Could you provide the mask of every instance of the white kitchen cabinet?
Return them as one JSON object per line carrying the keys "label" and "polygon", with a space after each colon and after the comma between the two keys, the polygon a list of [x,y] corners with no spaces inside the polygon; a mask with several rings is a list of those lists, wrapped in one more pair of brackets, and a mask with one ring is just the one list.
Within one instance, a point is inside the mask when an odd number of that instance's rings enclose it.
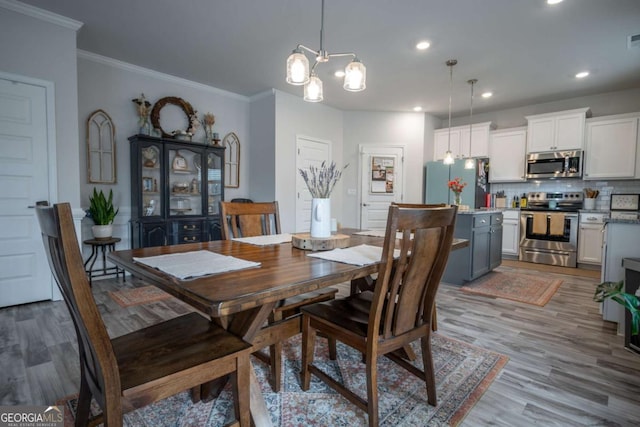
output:
{"label": "white kitchen cabinet", "polygon": [[583,179],[587,180],[606,179],[635,179],[640,173],[640,165],[636,165],[638,145],[638,125],[640,118],[640,113],[600,117],[587,120],[586,125],[586,139],[584,172]]}
{"label": "white kitchen cabinet", "polygon": [[572,110],[531,116],[527,116],[528,126],[527,153],[538,152],[568,150],[582,150],[584,146],[584,138],[586,117],[591,114],[589,108],[583,108]]}
{"label": "white kitchen cabinet", "polygon": [[520,214],[519,210],[505,210],[503,213],[503,223],[502,246],[502,255],[509,255],[518,256],[519,252],[519,222]]}
{"label": "white kitchen cabinet", "polygon": [[[469,149],[470,138],[469,135],[469,125],[459,126],[451,128],[451,150],[454,158],[459,159],[470,157],[478,158],[483,157],[488,157],[489,153],[489,138],[490,132],[495,126],[490,122],[473,124],[472,128],[471,149]],[[448,148],[449,128],[439,129],[434,132],[434,159],[439,161],[443,159]]]}
{"label": "white kitchen cabinet", "polygon": [[604,242],[604,220],[609,217],[607,213],[586,213],[580,213],[578,243],[578,262],[588,264],[601,265],[602,259],[602,250]]}
{"label": "white kitchen cabinet", "polygon": [[492,131],[490,135],[489,144],[489,157],[490,161],[489,182],[510,182],[525,181],[526,140],[527,136],[527,127],[521,127],[502,130]]}

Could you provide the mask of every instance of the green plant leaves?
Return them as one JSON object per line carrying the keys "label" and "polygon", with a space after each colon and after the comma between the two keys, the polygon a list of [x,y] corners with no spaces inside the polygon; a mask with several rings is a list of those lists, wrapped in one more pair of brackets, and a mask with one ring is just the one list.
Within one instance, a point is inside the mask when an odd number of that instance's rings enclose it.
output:
{"label": "green plant leaves", "polygon": [[640,332],[640,299],[635,295],[623,292],[624,281],[620,281],[618,282],[604,282],[597,285],[593,299],[597,302],[602,302],[609,298],[626,308],[631,313],[631,331],[632,335],[638,335]]}
{"label": "green plant leaves", "polygon": [[96,225],[108,225],[112,223],[119,210],[114,208],[113,203],[113,193],[111,189],[109,192],[108,200],[101,189],[99,193],[95,187],[93,190],[93,194],[90,198],[90,204],[89,211],[93,220]]}

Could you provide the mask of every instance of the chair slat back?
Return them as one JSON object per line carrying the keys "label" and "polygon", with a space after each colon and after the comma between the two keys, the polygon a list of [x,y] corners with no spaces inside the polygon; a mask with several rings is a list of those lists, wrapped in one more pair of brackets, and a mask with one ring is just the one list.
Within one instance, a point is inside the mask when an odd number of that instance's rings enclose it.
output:
{"label": "chair slat back", "polygon": [[[435,207],[426,205],[400,205],[392,204],[389,211],[381,265],[374,293],[374,299],[369,321],[369,339],[389,339],[406,333],[429,324],[431,320],[436,293],[450,253],[457,210],[456,206]],[[400,249],[400,257],[394,261],[394,249]],[[397,232],[402,233],[402,238],[396,239]]]}
{"label": "chair slat back", "polygon": [[277,234],[281,233],[278,202],[273,202],[242,203],[240,202],[220,202],[220,207],[222,222],[222,238],[225,240],[241,237],[250,237],[264,235]]}
{"label": "chair slat back", "polygon": [[78,342],[81,368],[84,372],[89,386],[95,398],[103,405],[107,396],[120,396],[120,379],[116,360],[109,336],[96,304],[86,275],[73,221],[71,207],[67,202],[49,207],[37,207],[37,215],[40,225],[43,241],[51,270],[68,308],[74,324]]}

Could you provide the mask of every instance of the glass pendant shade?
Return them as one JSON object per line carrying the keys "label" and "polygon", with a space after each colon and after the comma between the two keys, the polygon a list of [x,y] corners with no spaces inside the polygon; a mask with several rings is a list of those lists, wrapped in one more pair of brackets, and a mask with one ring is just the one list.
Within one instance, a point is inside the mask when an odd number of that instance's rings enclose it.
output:
{"label": "glass pendant shade", "polygon": [[364,90],[366,87],[366,68],[363,63],[356,58],[346,66],[345,71],[345,76],[343,88],[348,91],[356,92]]}
{"label": "glass pendant shade", "polygon": [[467,169],[474,169],[475,167],[475,163],[473,158],[467,158],[465,161],[464,168]]}
{"label": "glass pendant shade", "polygon": [[323,83],[318,77],[314,74],[309,78],[309,82],[304,86],[304,101],[311,102],[321,102],[323,99]]}
{"label": "glass pendant shade", "polygon": [[295,49],[288,58],[286,64],[286,82],[293,85],[303,85],[308,83],[310,79],[309,74],[309,62],[307,58],[300,49]]}
{"label": "glass pendant shade", "polygon": [[445,156],[443,160],[443,163],[446,165],[450,165],[454,164],[454,159],[451,151],[449,149],[445,154]]}

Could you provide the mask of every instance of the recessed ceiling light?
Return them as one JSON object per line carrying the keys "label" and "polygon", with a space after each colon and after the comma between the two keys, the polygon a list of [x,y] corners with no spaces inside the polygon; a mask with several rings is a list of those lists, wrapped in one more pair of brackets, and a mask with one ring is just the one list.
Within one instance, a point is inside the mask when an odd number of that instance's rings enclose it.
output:
{"label": "recessed ceiling light", "polygon": [[589,72],[588,71],[584,71],[576,74],[575,77],[579,79],[587,77],[589,74]]}
{"label": "recessed ceiling light", "polygon": [[420,50],[424,50],[430,47],[430,42],[426,41],[421,41],[416,44],[416,48]]}
{"label": "recessed ceiling light", "polygon": [[345,71],[343,70],[339,70],[334,73],[335,77],[341,78],[345,76]]}
{"label": "recessed ceiling light", "polygon": [[547,0],[547,4],[552,5],[554,5],[562,2],[564,0]]}
{"label": "recessed ceiling light", "polygon": [[422,107],[420,106],[415,106],[414,108],[413,106],[413,111],[418,112],[422,111]]}
{"label": "recessed ceiling light", "polygon": [[489,98],[493,96],[493,93],[491,92],[485,92],[480,95],[484,98]]}

